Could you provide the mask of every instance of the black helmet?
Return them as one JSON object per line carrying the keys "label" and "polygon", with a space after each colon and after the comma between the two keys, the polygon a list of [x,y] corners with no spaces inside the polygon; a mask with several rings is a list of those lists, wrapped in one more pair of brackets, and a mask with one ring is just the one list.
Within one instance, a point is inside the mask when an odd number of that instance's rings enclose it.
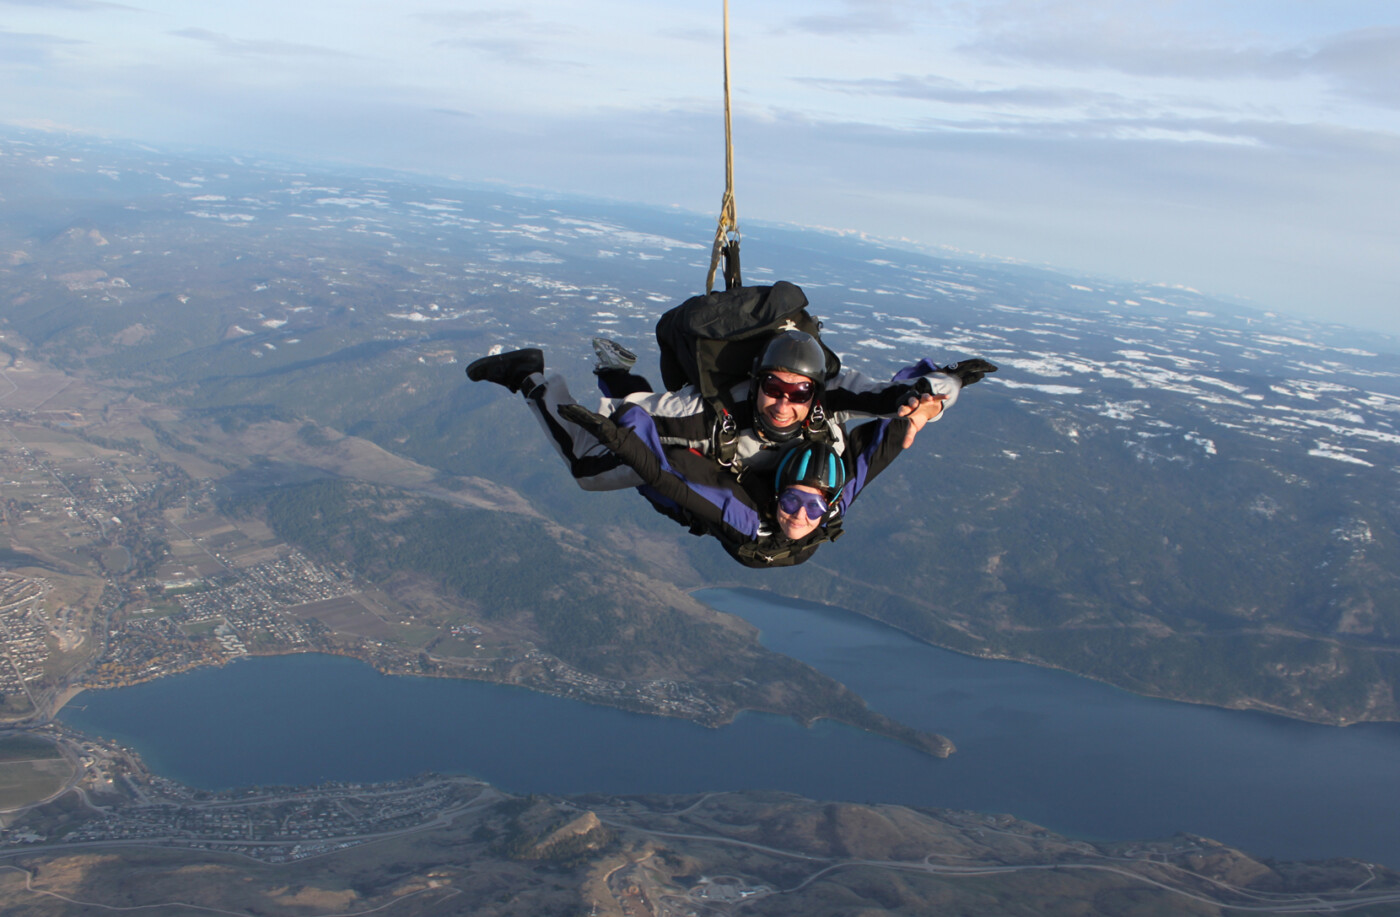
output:
{"label": "black helmet", "polygon": [[775,477],[775,493],[780,494],[785,490],[795,485],[806,485],[819,489],[829,500],[840,492],[845,483],[845,468],[842,459],[827,442],[810,442],[787,450],[779,463]]}
{"label": "black helmet", "polygon": [[758,376],[764,372],[784,371],[811,378],[820,391],[825,381],[827,366],[825,351],[819,341],[810,334],[797,330],[788,330],[775,335],[765,347],[754,368],[754,377]]}

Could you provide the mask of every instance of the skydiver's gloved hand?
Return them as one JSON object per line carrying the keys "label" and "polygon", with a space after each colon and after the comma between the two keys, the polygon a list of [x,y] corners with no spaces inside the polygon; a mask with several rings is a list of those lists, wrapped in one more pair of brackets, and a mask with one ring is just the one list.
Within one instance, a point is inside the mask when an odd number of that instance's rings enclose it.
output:
{"label": "skydiver's gloved hand", "polygon": [[964,387],[975,383],[983,378],[986,374],[996,372],[998,367],[988,361],[978,358],[973,358],[945,367],[943,371],[958,378]]}
{"label": "skydiver's gloved hand", "polygon": [[558,413],[560,417],[583,428],[593,435],[603,446],[615,451],[621,442],[622,432],[615,422],[578,404],[565,404],[559,406]]}

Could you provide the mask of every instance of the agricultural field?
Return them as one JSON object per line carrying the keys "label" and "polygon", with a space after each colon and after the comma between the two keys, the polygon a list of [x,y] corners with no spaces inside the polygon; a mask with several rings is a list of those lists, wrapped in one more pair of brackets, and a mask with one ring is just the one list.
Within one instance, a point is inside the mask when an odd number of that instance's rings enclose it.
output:
{"label": "agricultural field", "polygon": [[31,736],[11,736],[0,739],[0,813],[45,800],[63,788],[76,775],[76,769],[51,741]]}

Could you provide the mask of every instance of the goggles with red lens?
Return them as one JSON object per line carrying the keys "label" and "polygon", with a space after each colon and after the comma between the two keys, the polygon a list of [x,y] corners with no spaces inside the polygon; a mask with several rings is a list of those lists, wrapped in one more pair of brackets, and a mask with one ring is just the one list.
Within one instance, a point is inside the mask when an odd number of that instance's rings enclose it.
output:
{"label": "goggles with red lens", "polygon": [[760,379],[759,386],[761,391],[767,396],[776,400],[785,398],[793,404],[805,404],[811,401],[815,394],[815,386],[810,380],[794,383],[784,381],[771,374],[766,374]]}
{"label": "goggles with red lens", "polygon": [[789,488],[780,494],[778,500],[778,506],[786,515],[795,516],[801,511],[805,511],[808,519],[814,521],[822,519],[827,513],[829,509],[829,502],[821,494],[810,493],[793,488]]}

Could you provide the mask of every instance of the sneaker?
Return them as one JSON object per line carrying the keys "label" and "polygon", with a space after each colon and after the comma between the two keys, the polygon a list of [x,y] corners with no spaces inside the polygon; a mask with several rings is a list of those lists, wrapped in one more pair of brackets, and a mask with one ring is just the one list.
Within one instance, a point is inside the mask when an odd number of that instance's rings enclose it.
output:
{"label": "sneaker", "polygon": [[536,348],[528,348],[484,357],[474,361],[466,367],[466,376],[473,381],[489,381],[503,386],[514,392],[520,392],[523,384],[530,375],[544,372],[544,363],[542,351]]}
{"label": "sneaker", "polygon": [[598,360],[594,373],[617,370],[628,371],[638,362],[636,354],[609,339],[598,337],[594,337],[591,342]]}

